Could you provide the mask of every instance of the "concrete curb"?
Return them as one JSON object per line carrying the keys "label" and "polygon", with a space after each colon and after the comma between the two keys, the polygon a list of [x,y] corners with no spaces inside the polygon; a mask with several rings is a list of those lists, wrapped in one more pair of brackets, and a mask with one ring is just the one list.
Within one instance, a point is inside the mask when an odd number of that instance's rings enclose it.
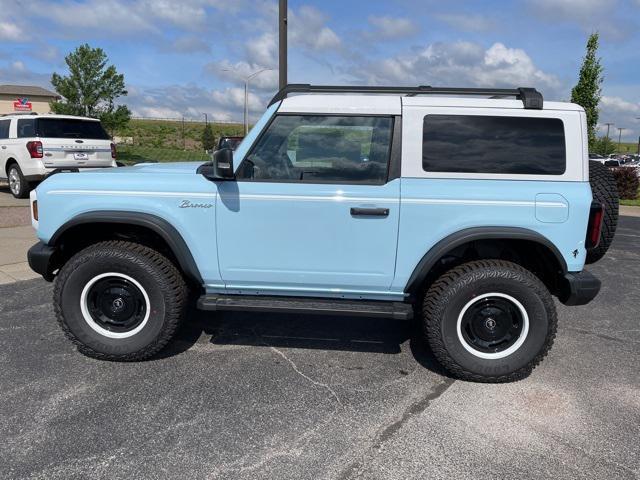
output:
{"label": "concrete curb", "polygon": [[624,216],[639,217],[640,217],[640,207],[632,206],[625,206],[621,205],[620,207],[619,214]]}

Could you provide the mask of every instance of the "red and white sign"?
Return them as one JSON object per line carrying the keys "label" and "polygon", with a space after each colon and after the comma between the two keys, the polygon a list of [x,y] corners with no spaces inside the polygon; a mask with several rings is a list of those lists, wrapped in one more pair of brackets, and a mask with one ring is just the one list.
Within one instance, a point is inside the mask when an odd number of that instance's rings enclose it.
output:
{"label": "red and white sign", "polygon": [[32,104],[26,97],[24,98],[19,98],[13,103],[14,111],[32,111]]}

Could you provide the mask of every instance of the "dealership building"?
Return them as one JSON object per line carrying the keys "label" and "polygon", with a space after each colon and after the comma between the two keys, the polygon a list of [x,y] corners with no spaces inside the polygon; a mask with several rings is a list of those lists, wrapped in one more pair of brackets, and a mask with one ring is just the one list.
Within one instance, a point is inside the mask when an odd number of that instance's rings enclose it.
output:
{"label": "dealership building", "polygon": [[25,113],[35,112],[36,113],[50,113],[50,109],[49,102],[62,98],[58,94],[37,86],[13,85],[0,85],[0,114]]}

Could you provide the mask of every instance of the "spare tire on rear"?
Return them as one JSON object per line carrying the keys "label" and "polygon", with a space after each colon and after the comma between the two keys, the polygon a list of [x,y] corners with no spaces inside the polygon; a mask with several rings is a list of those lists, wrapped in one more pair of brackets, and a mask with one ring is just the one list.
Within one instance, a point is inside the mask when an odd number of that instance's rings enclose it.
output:
{"label": "spare tire on rear", "polygon": [[606,253],[613,241],[618,221],[619,209],[619,198],[616,181],[609,169],[599,162],[595,161],[589,161],[589,178],[593,196],[593,199],[603,204],[605,208],[599,246],[587,251],[586,263],[591,264],[600,260]]}

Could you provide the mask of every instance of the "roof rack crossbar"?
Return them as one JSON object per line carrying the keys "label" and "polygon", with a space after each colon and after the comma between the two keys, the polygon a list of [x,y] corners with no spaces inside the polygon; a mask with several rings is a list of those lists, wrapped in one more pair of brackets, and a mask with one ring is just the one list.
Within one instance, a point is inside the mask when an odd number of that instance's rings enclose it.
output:
{"label": "roof rack crossbar", "polygon": [[411,87],[387,86],[321,86],[306,84],[289,84],[279,91],[272,99],[269,106],[283,100],[293,93],[352,93],[375,94],[396,94],[413,96],[427,94],[456,95],[477,95],[493,97],[514,97],[523,101],[524,109],[543,109],[543,95],[534,88],[519,88],[511,89],[489,88],[463,88],[423,86]]}

